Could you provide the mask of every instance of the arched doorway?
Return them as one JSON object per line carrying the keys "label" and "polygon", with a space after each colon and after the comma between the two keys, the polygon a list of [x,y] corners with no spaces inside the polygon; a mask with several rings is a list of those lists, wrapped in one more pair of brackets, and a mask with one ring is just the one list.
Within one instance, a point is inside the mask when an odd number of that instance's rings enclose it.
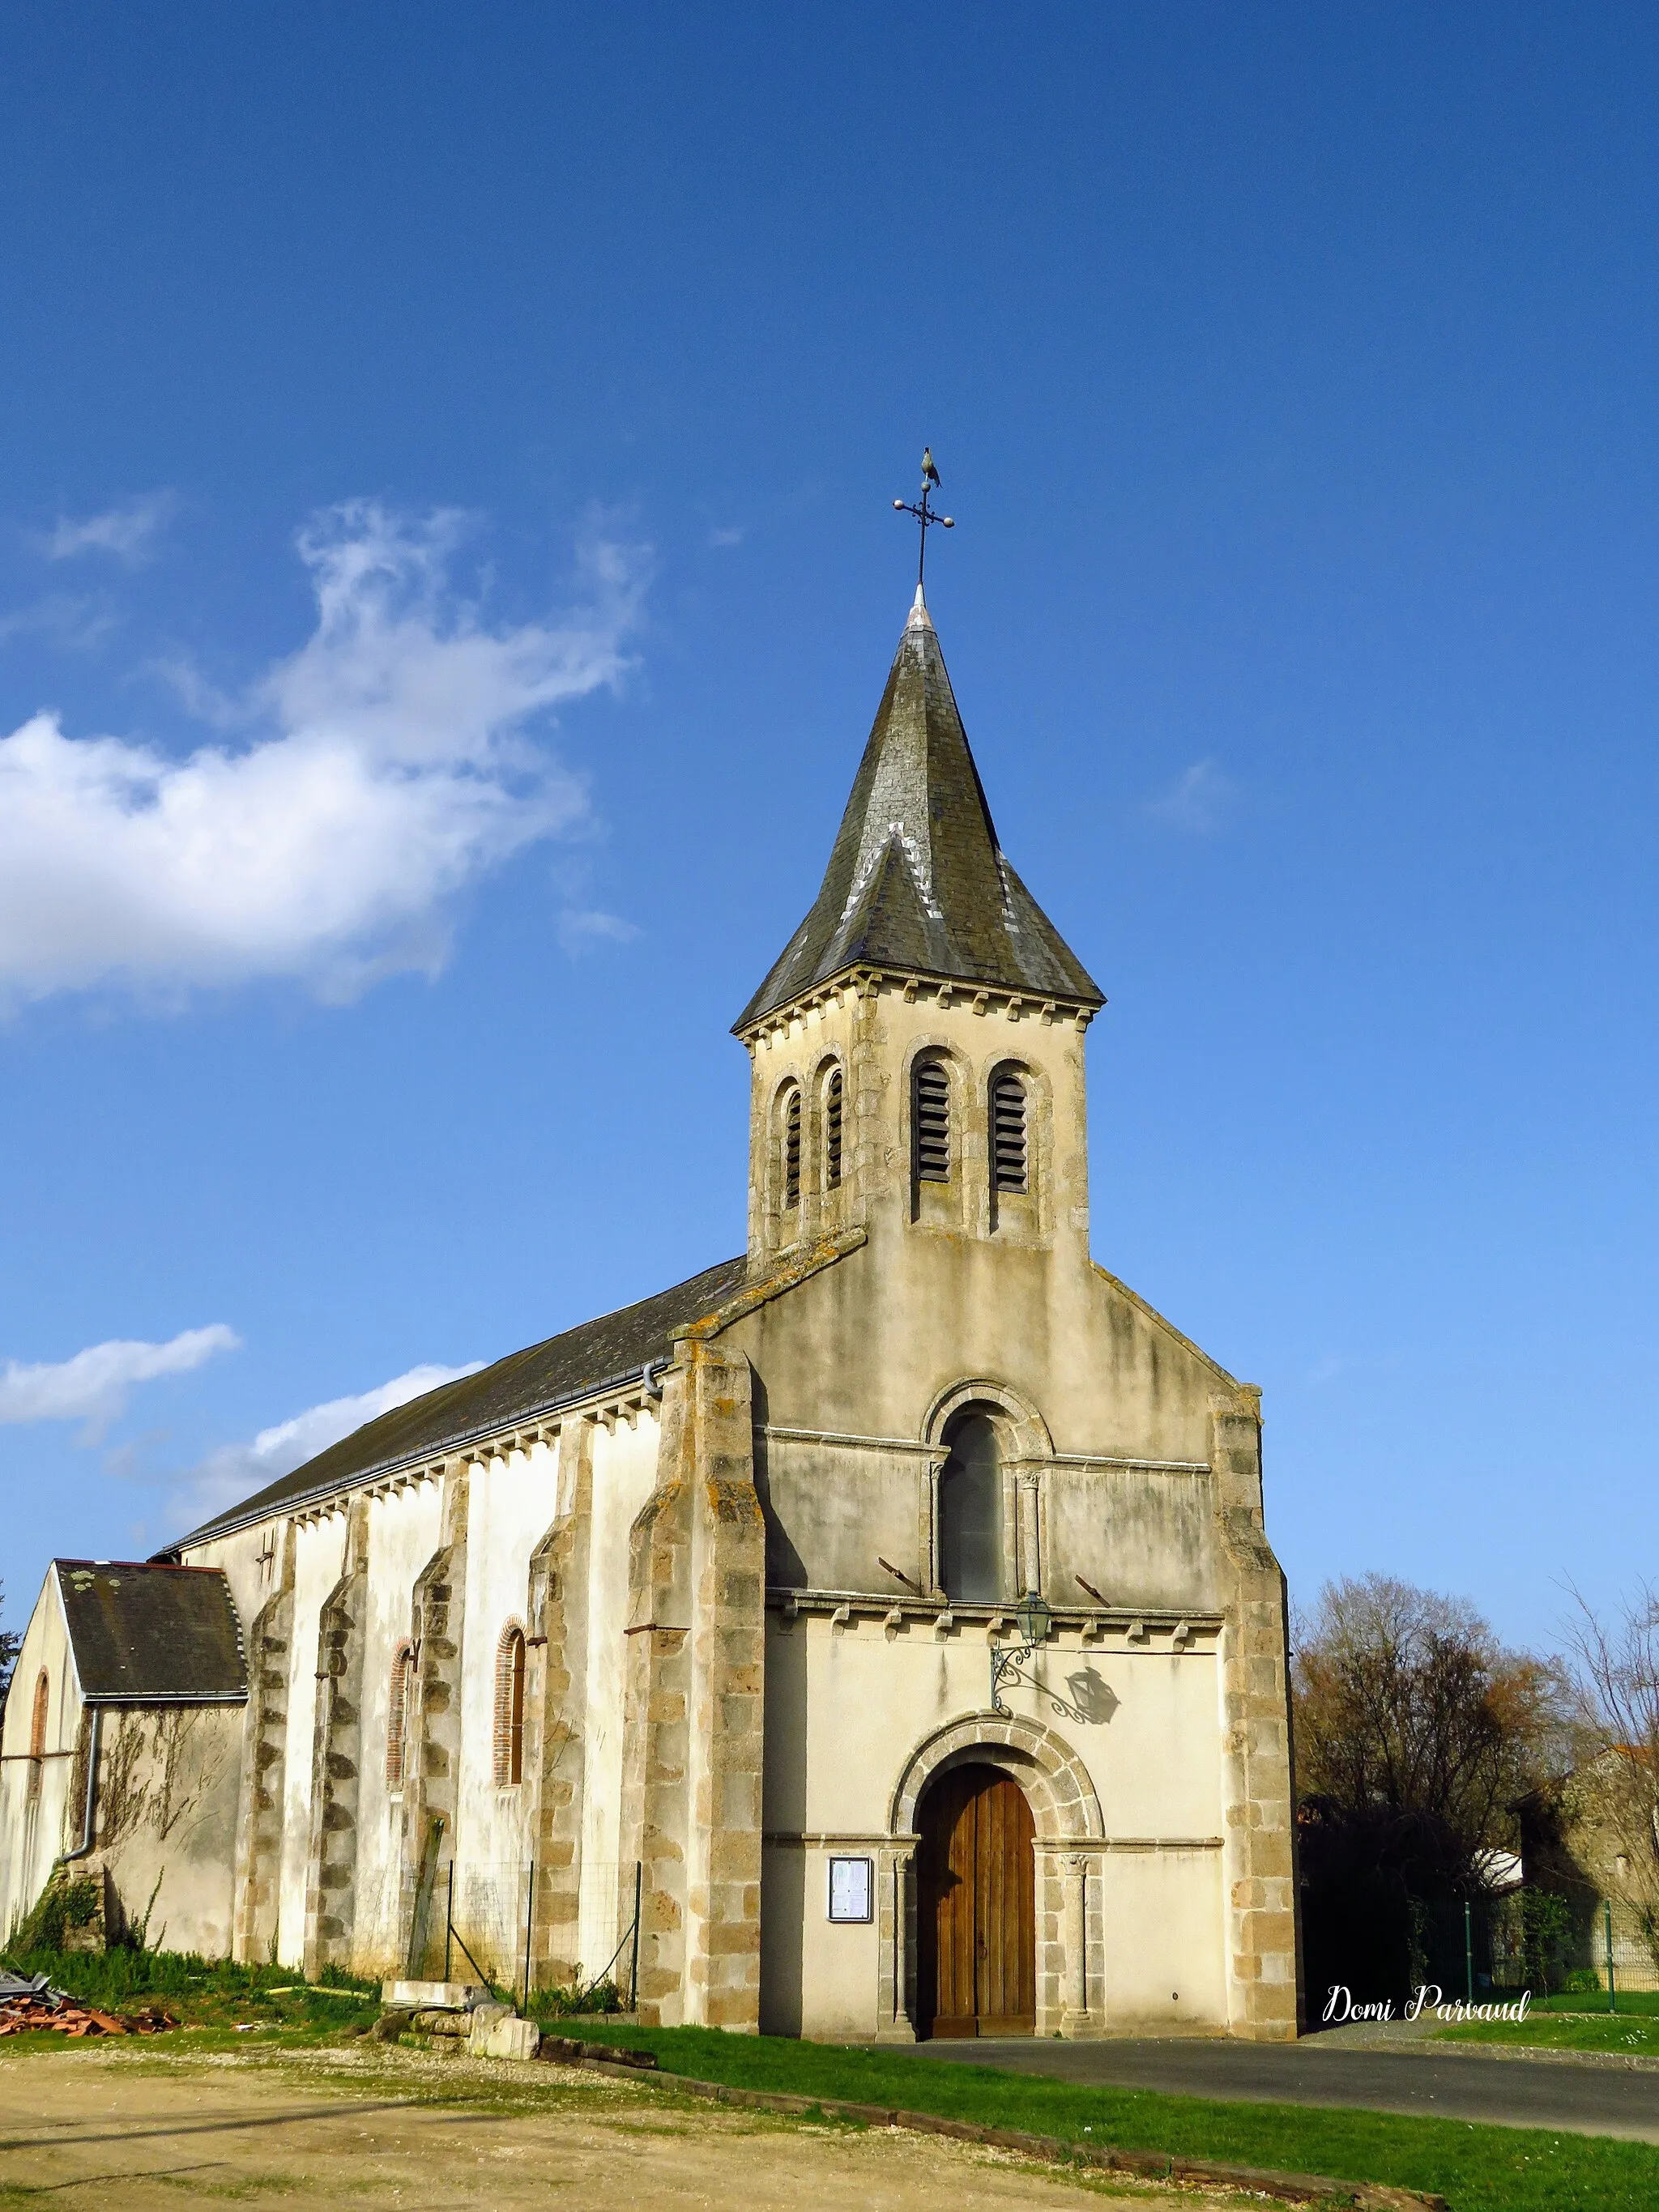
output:
{"label": "arched doorway", "polygon": [[933,1780],[922,1800],[918,1822],[918,2032],[921,2036],[967,2037],[1033,2034],[1036,2023],[1034,1822],[1026,1798],[1012,1775],[986,1764],[951,1765]]}

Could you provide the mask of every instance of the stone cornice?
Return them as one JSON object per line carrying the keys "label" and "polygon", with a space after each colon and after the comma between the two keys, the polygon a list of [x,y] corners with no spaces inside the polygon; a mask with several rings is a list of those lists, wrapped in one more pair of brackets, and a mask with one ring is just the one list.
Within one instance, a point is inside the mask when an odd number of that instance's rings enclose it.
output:
{"label": "stone cornice", "polygon": [[1025,989],[921,972],[855,967],[774,1008],[737,1033],[751,1053],[761,1041],[787,1036],[794,1024],[827,1006],[841,1007],[846,996],[873,998],[884,991],[899,993],[907,1004],[927,995],[942,1008],[963,1007],[980,1016],[996,1013],[1012,1022],[1034,1018],[1046,1026],[1069,1024],[1082,1034],[1098,1011],[1098,1005],[1080,998],[1048,995]]}

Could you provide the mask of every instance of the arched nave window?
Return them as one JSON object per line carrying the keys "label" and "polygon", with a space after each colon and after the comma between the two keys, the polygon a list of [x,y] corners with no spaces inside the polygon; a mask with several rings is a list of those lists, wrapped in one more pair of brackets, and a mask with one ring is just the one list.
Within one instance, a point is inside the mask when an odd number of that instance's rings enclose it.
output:
{"label": "arched nave window", "polygon": [[406,1642],[399,1646],[392,1662],[390,1681],[386,1765],[386,1777],[388,1789],[399,1791],[404,1785],[407,1765],[407,1733],[409,1720],[410,1691],[413,1664],[412,1645]]}
{"label": "arched nave window", "polygon": [[497,1786],[518,1785],[522,1780],[523,1717],[526,1644],[522,1628],[514,1621],[503,1630],[498,1646],[495,1678],[494,1778]]}
{"label": "arched nave window", "polygon": [[46,1750],[50,1690],[48,1674],[43,1669],[40,1674],[35,1686],[31,1722],[27,1795],[33,1800],[40,1795],[44,1757]]}
{"label": "arched nave window", "polygon": [[970,1602],[995,1602],[1001,1597],[1002,1506],[1000,1457],[996,1430],[986,1415],[970,1411],[958,1417],[946,1435],[950,1452],[939,1477],[938,1535],[940,1584],[949,1598]]}

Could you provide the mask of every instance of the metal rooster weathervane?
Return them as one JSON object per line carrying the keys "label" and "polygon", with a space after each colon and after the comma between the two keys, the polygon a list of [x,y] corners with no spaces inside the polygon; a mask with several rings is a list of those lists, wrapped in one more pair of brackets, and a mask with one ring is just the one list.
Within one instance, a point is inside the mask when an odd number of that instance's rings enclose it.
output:
{"label": "metal rooster weathervane", "polygon": [[921,489],[919,501],[913,504],[896,498],[892,501],[895,510],[909,515],[917,520],[920,532],[920,544],[918,570],[918,590],[924,582],[927,534],[929,528],[937,526],[948,529],[954,528],[954,518],[937,514],[930,504],[930,493],[940,487],[940,478],[931,453],[931,447],[924,449],[921,467]]}

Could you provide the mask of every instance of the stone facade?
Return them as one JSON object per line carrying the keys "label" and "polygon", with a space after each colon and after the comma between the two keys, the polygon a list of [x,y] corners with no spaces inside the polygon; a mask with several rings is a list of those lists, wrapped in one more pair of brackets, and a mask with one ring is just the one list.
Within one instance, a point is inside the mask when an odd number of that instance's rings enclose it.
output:
{"label": "stone facade", "polygon": [[[738,1261],[389,1415],[179,1547],[185,1561],[223,1570],[249,1633],[249,1684],[218,1948],[300,1966],[567,1985],[611,1971],[648,2020],[902,2042],[927,2031],[932,1786],[966,1765],[1012,1778],[1031,1814],[1030,1925],[1032,2032],[1066,2036],[1180,2028],[1290,2037],[1298,2018],[1284,1586],[1264,1530],[1259,1401],[1091,1257],[1085,1047],[1101,998],[997,848],[930,622],[913,613],[818,903],[738,1026],[751,1068],[748,1251]],[[504,1633],[525,1630],[521,1764],[504,1756],[499,1732],[517,1723],[496,1669]],[[957,1452],[969,1424],[986,1468],[969,1536]],[[7,1723],[7,1835],[19,1829],[16,1695]],[[835,1880],[867,1887],[867,1911],[832,1910]],[[1049,1632],[1012,1664],[1037,1598]]]}

